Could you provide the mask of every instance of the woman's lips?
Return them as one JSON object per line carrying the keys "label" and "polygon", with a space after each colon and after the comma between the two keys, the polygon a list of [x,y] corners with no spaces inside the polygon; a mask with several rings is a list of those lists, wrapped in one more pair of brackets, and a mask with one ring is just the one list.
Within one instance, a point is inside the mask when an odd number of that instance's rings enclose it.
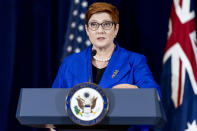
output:
{"label": "woman's lips", "polygon": [[100,41],[105,40],[105,37],[99,37],[96,39]]}

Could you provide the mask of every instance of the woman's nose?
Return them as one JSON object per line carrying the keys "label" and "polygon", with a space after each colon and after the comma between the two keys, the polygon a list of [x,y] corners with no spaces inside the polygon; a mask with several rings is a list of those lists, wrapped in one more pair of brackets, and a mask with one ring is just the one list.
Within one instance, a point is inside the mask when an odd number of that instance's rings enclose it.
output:
{"label": "woman's nose", "polygon": [[101,25],[100,25],[97,30],[98,33],[104,33],[104,30]]}

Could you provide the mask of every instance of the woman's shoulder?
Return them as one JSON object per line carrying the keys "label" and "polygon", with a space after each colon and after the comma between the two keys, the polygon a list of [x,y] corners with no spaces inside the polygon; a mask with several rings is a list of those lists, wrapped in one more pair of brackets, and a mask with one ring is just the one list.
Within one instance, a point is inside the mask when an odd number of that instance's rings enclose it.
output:
{"label": "woman's shoulder", "polygon": [[120,47],[120,53],[129,57],[129,61],[130,60],[134,61],[142,59],[146,59],[144,55],[133,51],[128,50],[122,47]]}
{"label": "woman's shoulder", "polygon": [[87,59],[89,47],[87,48],[82,51],[78,53],[74,53],[70,55],[65,57],[63,61],[63,63],[74,63],[72,62],[76,63],[74,62],[79,62],[79,61]]}

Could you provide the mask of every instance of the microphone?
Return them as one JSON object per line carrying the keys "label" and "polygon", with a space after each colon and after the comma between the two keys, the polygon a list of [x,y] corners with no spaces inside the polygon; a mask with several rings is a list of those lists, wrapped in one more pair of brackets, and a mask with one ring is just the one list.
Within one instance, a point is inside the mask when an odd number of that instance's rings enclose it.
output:
{"label": "microphone", "polygon": [[97,52],[94,48],[91,53],[90,65],[89,76],[89,83],[91,83],[91,76],[92,72],[91,74],[92,70],[91,72],[92,67],[91,69],[92,64],[92,60],[93,56],[95,56]]}
{"label": "microphone", "polygon": [[94,48],[91,53],[91,58],[96,55],[97,52]]}

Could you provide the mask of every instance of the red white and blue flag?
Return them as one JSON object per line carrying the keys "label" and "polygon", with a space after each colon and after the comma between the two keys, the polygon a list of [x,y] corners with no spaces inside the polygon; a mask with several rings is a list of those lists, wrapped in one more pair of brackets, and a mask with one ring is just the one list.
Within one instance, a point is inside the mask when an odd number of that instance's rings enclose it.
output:
{"label": "red white and blue flag", "polygon": [[197,123],[196,125],[197,119],[197,51],[196,32],[195,17],[194,4],[194,0],[173,0],[170,18],[169,25],[168,40],[166,45],[165,52],[163,59],[163,69],[161,85],[162,94],[163,98],[162,99],[167,118],[167,122],[164,128],[165,131],[197,131]]}
{"label": "red white and blue flag", "polygon": [[[62,56],[61,62],[67,56],[73,53],[78,53],[80,52],[89,46],[91,43],[87,35],[86,36],[85,27],[85,14],[88,8],[88,0],[71,0],[70,4],[70,8],[68,22],[67,29],[65,35],[63,51]],[[56,129],[50,128],[49,131],[56,131]]]}
{"label": "red white and blue flag", "polygon": [[77,53],[80,52],[89,46],[91,43],[87,35],[86,36],[85,27],[85,14],[88,8],[88,1],[86,0],[72,0],[70,6],[70,10],[69,15],[67,28],[65,37],[63,51],[62,60],[67,56],[73,53]]}

